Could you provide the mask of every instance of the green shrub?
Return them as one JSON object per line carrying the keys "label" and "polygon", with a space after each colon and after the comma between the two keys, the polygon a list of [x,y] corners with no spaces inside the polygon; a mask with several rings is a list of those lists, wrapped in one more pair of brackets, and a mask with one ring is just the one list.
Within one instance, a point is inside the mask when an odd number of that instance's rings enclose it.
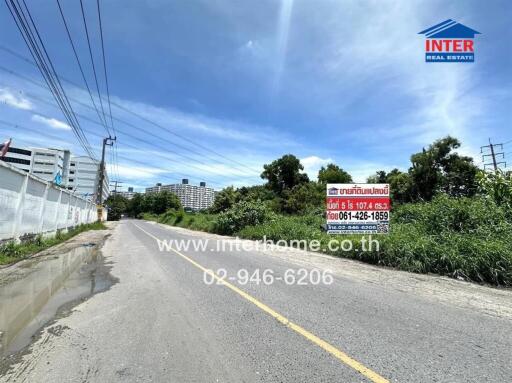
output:
{"label": "green shrub", "polygon": [[392,219],[394,223],[412,223],[427,234],[432,235],[440,235],[447,231],[452,231],[462,233],[482,235],[497,233],[509,233],[512,229],[511,223],[507,219],[506,211],[491,200],[477,197],[469,198],[465,197],[455,198],[444,195],[439,195],[430,202],[417,203],[401,205],[392,211]]}
{"label": "green shrub", "polygon": [[271,218],[272,214],[266,206],[259,201],[255,202],[241,201],[232,206],[232,207],[223,213],[219,214],[213,228],[216,233],[231,235],[238,232],[245,227],[260,224]]}

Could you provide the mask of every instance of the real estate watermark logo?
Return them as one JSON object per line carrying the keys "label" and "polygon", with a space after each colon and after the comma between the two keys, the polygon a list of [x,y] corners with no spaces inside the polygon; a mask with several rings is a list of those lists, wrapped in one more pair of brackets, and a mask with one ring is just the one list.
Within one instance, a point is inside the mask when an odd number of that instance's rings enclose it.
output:
{"label": "real estate watermark logo", "polygon": [[425,62],[474,62],[474,36],[481,33],[451,19],[442,22],[420,32],[418,34],[424,34],[426,38],[425,45]]}

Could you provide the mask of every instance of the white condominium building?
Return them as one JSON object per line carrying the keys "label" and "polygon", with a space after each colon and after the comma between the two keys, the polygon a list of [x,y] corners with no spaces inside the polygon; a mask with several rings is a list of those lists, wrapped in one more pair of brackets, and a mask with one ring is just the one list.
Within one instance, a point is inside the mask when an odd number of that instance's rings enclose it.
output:
{"label": "white condominium building", "polygon": [[181,184],[173,184],[167,185],[157,184],[153,187],[146,188],[146,193],[152,193],[166,190],[175,193],[179,198],[184,208],[194,210],[201,210],[206,209],[212,206],[214,201],[215,193],[213,188],[206,187],[206,183],[201,181],[199,185],[192,185],[188,183],[188,179],[183,179]]}

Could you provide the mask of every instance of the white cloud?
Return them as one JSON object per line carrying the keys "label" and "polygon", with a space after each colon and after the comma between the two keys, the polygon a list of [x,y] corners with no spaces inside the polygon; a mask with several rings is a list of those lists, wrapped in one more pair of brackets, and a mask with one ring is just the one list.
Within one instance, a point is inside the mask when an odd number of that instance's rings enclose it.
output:
{"label": "white cloud", "polygon": [[138,166],[132,166],[124,164],[119,164],[116,169],[120,176],[135,180],[138,179],[145,179],[158,177],[157,176],[162,173],[165,173],[165,170],[150,167]]}
{"label": "white cloud", "polygon": [[234,141],[267,147],[283,147],[283,145],[288,147],[297,145],[295,141],[292,137],[273,127],[259,125],[227,119],[219,119],[195,113],[186,113],[170,107],[163,108],[139,102],[135,102],[116,98],[115,102],[130,110],[162,125],[189,137],[195,135],[205,135],[227,141]]}
{"label": "white cloud", "polygon": [[310,156],[300,159],[301,164],[304,166],[304,171],[308,174],[309,178],[313,180],[317,178],[319,169],[323,166],[335,162],[330,158],[326,158],[324,159],[317,156]]}
{"label": "white cloud", "polygon": [[71,127],[67,124],[59,120],[52,118],[47,118],[36,114],[32,116],[32,121],[38,122],[50,127],[54,129],[67,130],[71,130]]}
{"label": "white cloud", "polygon": [[32,110],[33,106],[30,101],[23,97],[13,93],[8,89],[4,88],[0,88],[0,102],[5,103],[5,104],[18,109],[27,110]]}

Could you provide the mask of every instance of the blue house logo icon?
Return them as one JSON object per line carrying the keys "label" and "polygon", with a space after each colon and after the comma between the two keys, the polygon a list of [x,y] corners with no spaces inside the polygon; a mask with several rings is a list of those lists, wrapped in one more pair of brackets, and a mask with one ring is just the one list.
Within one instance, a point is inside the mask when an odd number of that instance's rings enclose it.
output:
{"label": "blue house logo icon", "polygon": [[425,35],[426,39],[425,46],[425,62],[474,62],[474,36],[481,33],[451,19],[449,19],[424,30],[418,33]]}

